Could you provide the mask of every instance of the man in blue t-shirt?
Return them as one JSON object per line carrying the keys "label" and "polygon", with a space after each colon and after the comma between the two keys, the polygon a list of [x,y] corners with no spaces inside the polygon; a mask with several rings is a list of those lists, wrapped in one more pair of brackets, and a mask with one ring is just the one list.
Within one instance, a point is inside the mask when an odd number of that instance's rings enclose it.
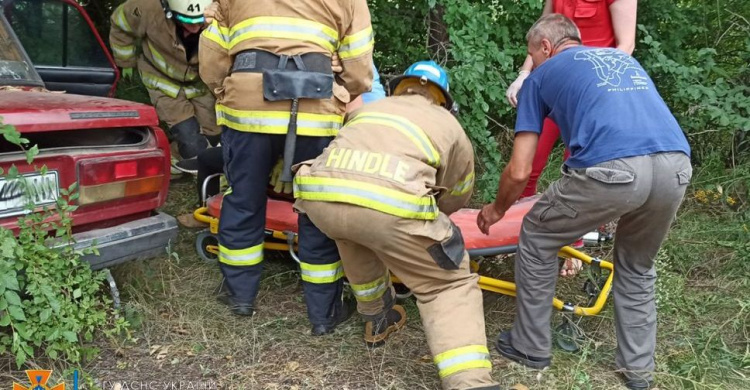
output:
{"label": "man in blue t-shirt", "polygon": [[520,90],[512,156],[502,175],[495,203],[484,206],[477,219],[478,227],[486,234],[520,195],[529,177],[539,135],[545,117],[549,116],[559,125],[563,141],[572,154],[562,167],[562,178],[551,185],[526,216],[522,224],[516,261],[517,315],[512,330],[499,334],[496,346],[503,356],[534,368],[548,367],[551,361],[551,339],[550,322],[557,271],[557,254],[559,249],[592,229],[619,217],[614,250],[614,280],[613,285],[617,341],[616,364],[623,374],[628,389],[647,389],[652,385],[656,336],[655,281],[654,258],[666,235],[692,175],[689,145],[677,122],[658,93],[653,82],[635,59],[616,49],[582,47],[577,27],[561,14],[550,14],[537,21],[527,34],[528,46],[535,68]]}

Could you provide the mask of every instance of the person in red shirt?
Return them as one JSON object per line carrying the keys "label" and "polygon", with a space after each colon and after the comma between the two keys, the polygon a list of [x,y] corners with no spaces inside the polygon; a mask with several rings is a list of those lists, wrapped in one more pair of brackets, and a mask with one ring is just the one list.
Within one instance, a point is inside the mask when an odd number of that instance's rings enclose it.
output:
{"label": "person in red shirt", "polygon": [[[579,29],[583,45],[593,47],[610,47],[619,49],[630,55],[635,47],[637,0],[546,0],[542,14],[560,13],[572,20]],[[560,135],[559,127],[548,117],[544,123],[543,129],[539,139],[530,178],[520,198],[536,195],[537,191],[537,182],[548,161],[549,156]],[[506,92],[507,99],[514,109],[517,105],[517,96],[525,80],[532,70],[532,61],[531,56],[527,56],[516,79],[509,87]],[[576,274],[582,265],[575,259],[568,259],[561,272],[561,276],[571,276]],[[564,158],[568,157],[567,149]]]}

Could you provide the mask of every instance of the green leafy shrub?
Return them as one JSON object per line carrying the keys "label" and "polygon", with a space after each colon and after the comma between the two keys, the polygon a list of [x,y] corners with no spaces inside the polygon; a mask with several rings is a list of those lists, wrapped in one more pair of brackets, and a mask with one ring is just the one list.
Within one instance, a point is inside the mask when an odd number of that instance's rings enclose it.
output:
{"label": "green leafy shrub", "polygon": [[[80,260],[81,254],[95,252],[94,247],[81,252],[73,249],[71,212],[77,207],[71,204],[77,196],[75,184],[66,190],[62,190],[54,208],[30,213],[18,220],[19,231],[17,238],[9,229],[0,229],[0,353],[11,351],[19,368],[29,359],[44,356],[54,359],[62,358],[72,363],[79,363],[96,351],[83,343],[92,341],[98,330],[108,334],[126,329],[128,323],[114,315],[110,299],[100,291],[105,274],[91,270],[89,264]],[[4,139],[26,150],[28,162],[38,152],[36,147],[25,149],[27,142],[11,125],[0,125]],[[6,175],[6,179],[24,181],[13,166]]]}
{"label": "green leafy shrub", "polygon": [[646,49],[644,64],[649,70],[652,77],[657,81],[661,94],[669,99],[671,109],[691,141],[694,153],[699,162],[709,159],[713,153],[719,152],[725,159],[737,161],[737,157],[730,156],[738,145],[734,144],[738,134],[750,132],[750,88],[739,79],[733,77],[716,62],[718,54],[714,48],[702,48],[695,51],[691,66],[679,63],[665,54],[661,43],[653,39],[648,30],[642,24],[639,29],[643,36],[642,42]]}

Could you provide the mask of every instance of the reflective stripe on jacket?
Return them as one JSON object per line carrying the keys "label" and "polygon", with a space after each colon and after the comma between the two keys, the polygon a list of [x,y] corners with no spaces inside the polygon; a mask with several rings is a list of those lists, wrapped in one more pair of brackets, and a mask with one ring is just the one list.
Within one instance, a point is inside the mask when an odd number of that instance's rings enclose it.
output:
{"label": "reflective stripe on jacket", "polygon": [[[177,35],[175,23],[167,19],[158,1],[148,0],[129,0],[116,8],[111,17],[110,42],[117,65],[123,68],[133,68],[137,65],[146,87],[158,90],[171,97],[178,96],[180,88],[184,88],[187,98],[201,96],[208,92],[198,77],[198,57],[196,53],[188,62],[185,49]],[[140,40],[140,54],[136,47]]]}
{"label": "reflective stripe on jacket", "polygon": [[372,52],[374,42],[366,0],[301,0],[293,2],[281,2],[273,0],[259,0],[251,2],[235,0],[219,0],[215,21],[202,33],[199,52],[201,62],[213,64],[200,68],[200,75],[217,98],[217,123],[236,130],[272,134],[286,134],[289,120],[290,101],[267,101],[263,98],[262,73],[244,72],[230,73],[236,53],[248,50],[263,50],[276,54],[293,55],[309,53],[320,53],[330,56],[335,52],[339,53],[344,70],[336,76],[333,88],[333,97],[329,99],[301,99],[299,104],[298,134],[308,136],[332,136],[337,134],[343,121],[346,103],[371,89],[373,74]]}
{"label": "reflective stripe on jacket", "polygon": [[386,98],[362,107],[351,114],[352,118],[321,156],[313,160],[302,163],[295,178],[295,197],[303,200],[346,203],[368,208],[407,219],[434,220],[442,213],[449,214],[464,206],[471,195],[474,179],[472,146],[459,123],[447,110],[431,103],[422,96],[399,96]]}

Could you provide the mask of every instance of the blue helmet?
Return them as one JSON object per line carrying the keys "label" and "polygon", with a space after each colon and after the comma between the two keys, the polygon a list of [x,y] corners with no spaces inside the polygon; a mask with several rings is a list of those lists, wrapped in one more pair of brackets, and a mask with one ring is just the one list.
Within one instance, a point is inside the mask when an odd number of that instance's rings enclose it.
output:
{"label": "blue helmet", "polygon": [[454,102],[449,92],[449,82],[447,72],[439,65],[433,61],[420,61],[413,64],[405,71],[403,75],[397,77],[391,80],[389,84],[389,91],[392,95],[399,83],[406,79],[415,78],[423,82],[430,82],[437,86],[442,92],[445,98],[445,108],[451,110],[454,106]]}

